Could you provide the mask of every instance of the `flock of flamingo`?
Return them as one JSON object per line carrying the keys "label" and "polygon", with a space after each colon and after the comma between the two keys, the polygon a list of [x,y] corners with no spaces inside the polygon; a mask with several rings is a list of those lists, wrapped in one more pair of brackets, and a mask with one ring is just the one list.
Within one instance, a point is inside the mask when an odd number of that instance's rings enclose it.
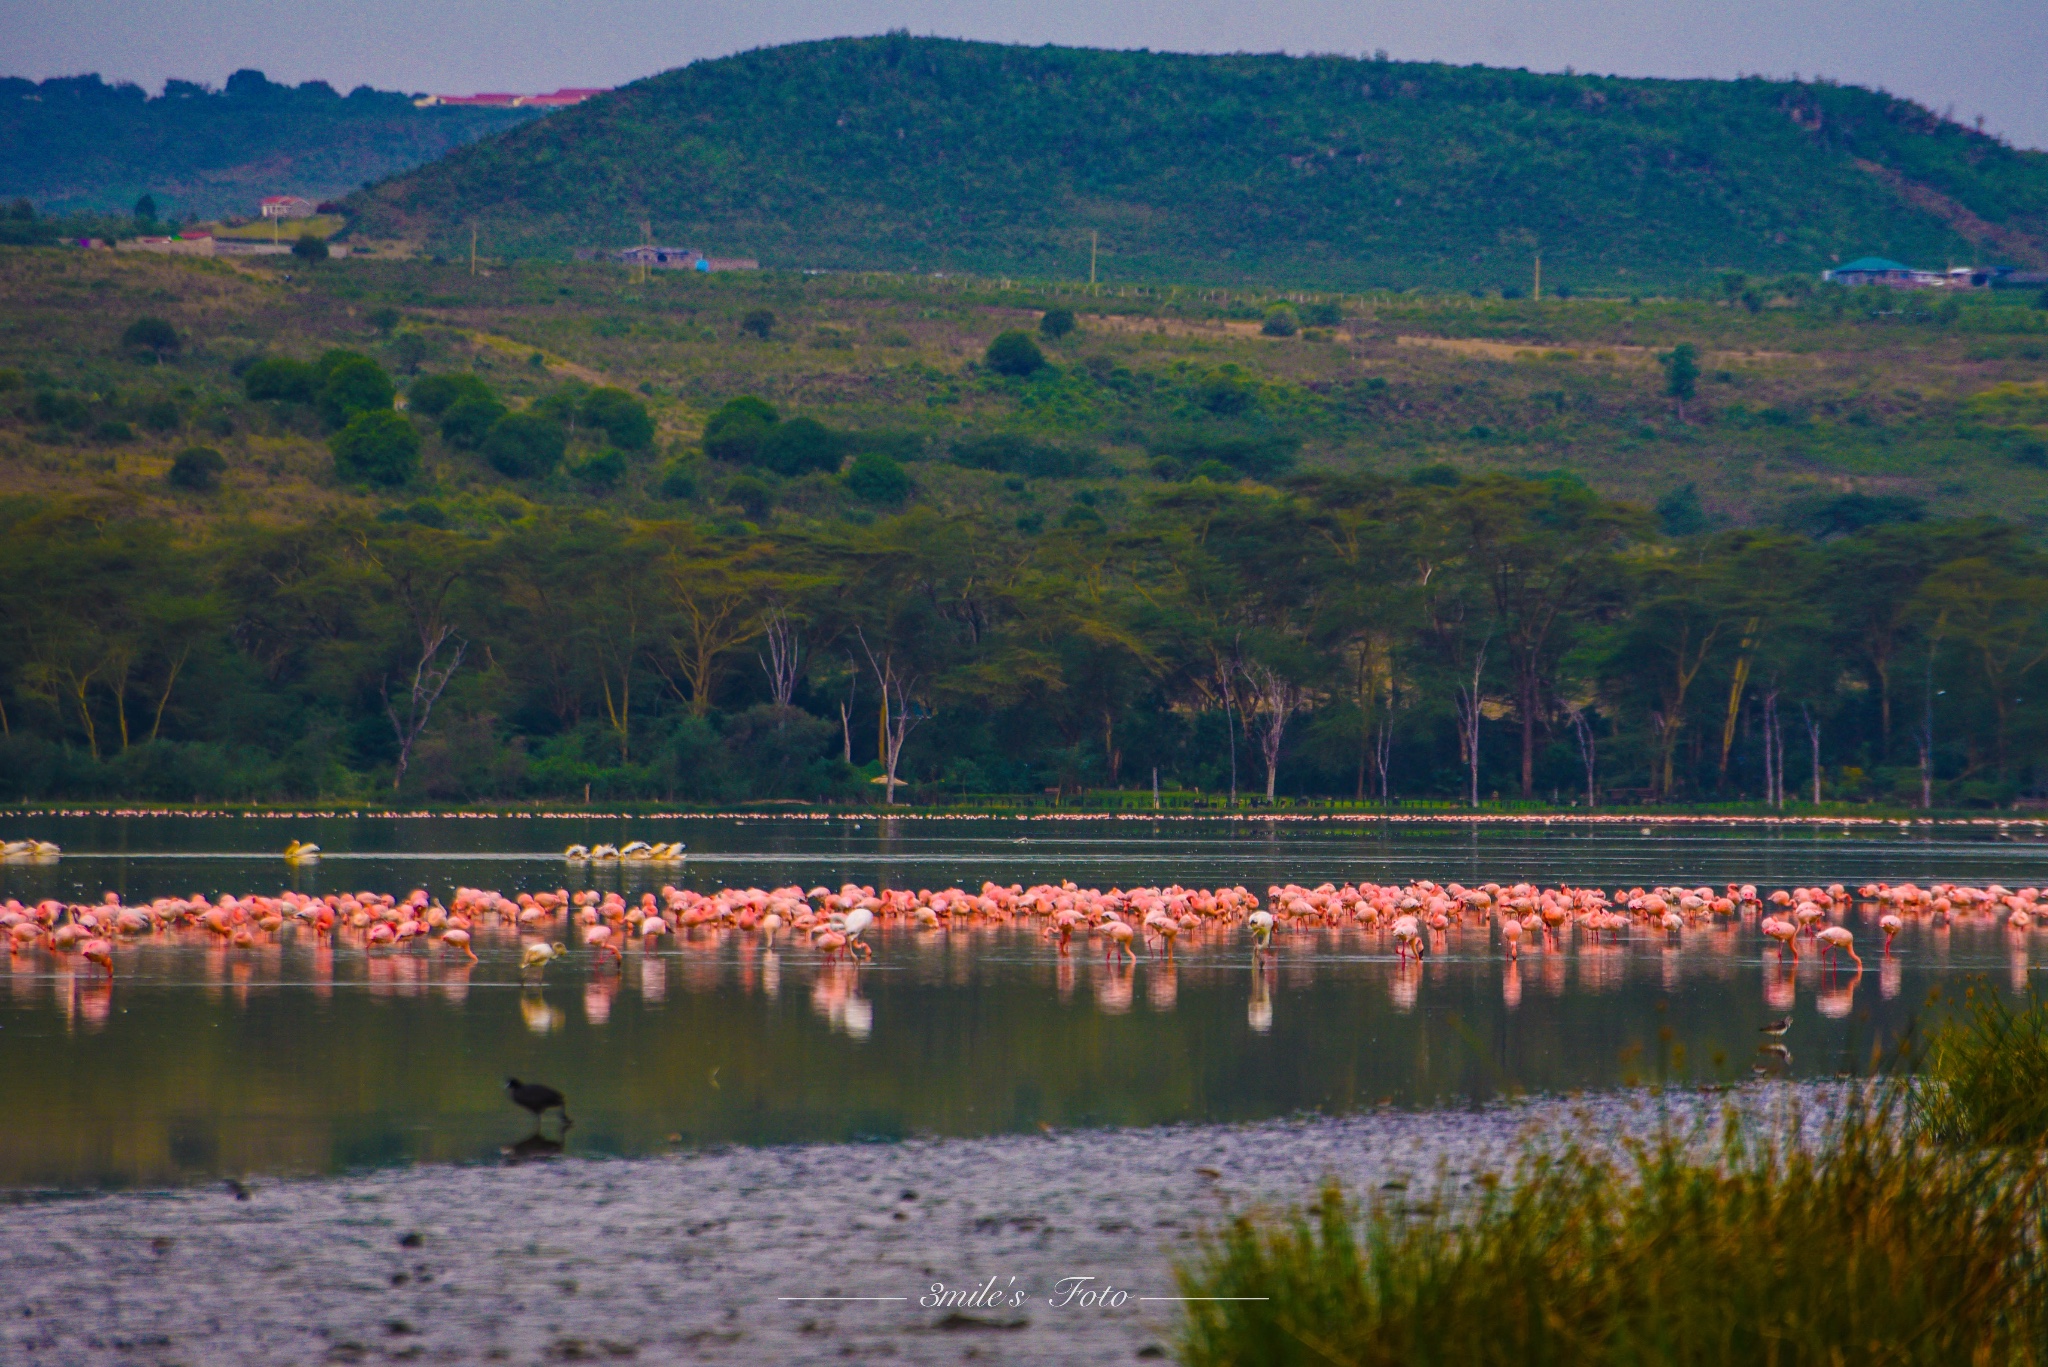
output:
{"label": "flock of flamingo", "polygon": [[1078,940],[1114,961],[1136,962],[1141,948],[1170,962],[1181,939],[1215,944],[1244,933],[1261,961],[1294,934],[1345,929],[1373,935],[1403,963],[1446,952],[1478,933],[1513,962],[1524,950],[1558,953],[1577,935],[1592,945],[1647,938],[1670,942],[1693,928],[1753,923],[1778,958],[1799,959],[1803,945],[1827,962],[1840,953],[1862,968],[1853,933],[1843,922],[1855,907],[1874,915],[1886,951],[1907,922],[2000,924],[2019,937],[2044,914],[2041,889],[1943,884],[1804,887],[1761,894],[1755,886],[1602,889],[1488,883],[1472,887],[1421,880],[1404,884],[1276,885],[1262,899],[1243,887],[1094,889],[1066,883],[921,890],[842,887],[723,888],[707,894],[668,885],[632,897],[617,891],[495,891],[458,886],[445,904],[420,888],[402,897],[371,892],[170,898],[129,905],[111,891],[98,903],[6,901],[0,908],[0,930],[10,954],[74,955],[112,977],[117,946],[153,937],[188,935],[248,950],[297,934],[358,946],[364,953],[455,952],[474,962],[477,936],[517,937],[520,973],[541,973],[575,941],[600,965],[623,962],[625,952],[716,946],[733,934],[806,946],[828,961],[869,959],[869,937],[887,928],[928,935],[964,927],[1023,926],[1036,931],[1065,958]]}

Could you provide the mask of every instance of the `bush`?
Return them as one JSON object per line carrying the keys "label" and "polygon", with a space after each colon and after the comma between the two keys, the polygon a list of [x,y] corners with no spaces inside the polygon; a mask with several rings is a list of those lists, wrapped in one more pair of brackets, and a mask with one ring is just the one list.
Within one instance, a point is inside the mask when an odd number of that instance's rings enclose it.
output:
{"label": "bush", "polygon": [[291,251],[292,256],[302,262],[308,264],[328,260],[331,254],[327,243],[323,238],[311,233],[302,233],[292,246]]}
{"label": "bush", "polygon": [[1076,328],[1075,315],[1070,309],[1056,308],[1045,311],[1039,320],[1038,329],[1041,335],[1050,340],[1056,340],[1074,332]]}
{"label": "bush", "polygon": [[110,419],[102,421],[96,425],[93,435],[97,442],[112,444],[125,443],[134,440],[134,430],[124,421]]}
{"label": "bush", "polygon": [[699,490],[699,483],[696,469],[689,462],[672,461],[664,470],[658,489],[661,497],[677,500],[695,499]]}
{"label": "bush", "polygon": [[2048,1140],[2048,1004],[2035,997],[2017,1012],[1991,992],[1972,989],[1966,1000],[1967,1013],[1943,1024],[1931,1037],[1927,1061],[1913,1095],[1918,1119],[1933,1137],[1952,1144],[2039,1146]]}
{"label": "bush", "polygon": [[1402,1203],[1357,1214],[1333,1187],[1313,1212],[1280,1227],[1240,1216],[1209,1244],[1205,1260],[1179,1270],[1184,1294],[1259,1299],[1190,1301],[1180,1360],[1189,1364],[1541,1364],[1901,1363],[2039,1362],[2048,1292],[2040,1244],[2045,1166],[2037,1154],[2015,1160],[1956,1155],[1907,1135],[1886,1106],[1854,1101],[1814,1144],[1758,1145],[1733,1127],[1719,1155],[1707,1158],[1677,1138],[1627,1145],[1618,1160],[1575,1149],[1526,1155],[1512,1177],[1469,1200],[1448,1194],[1420,1212]]}
{"label": "bush", "polygon": [[713,459],[733,463],[754,464],[771,430],[779,424],[779,416],[772,406],[754,396],[739,396],[722,405],[706,422],[703,439],[704,452]]}
{"label": "bush", "polygon": [[329,442],[337,475],[345,481],[393,486],[405,483],[417,473],[421,443],[417,431],[404,416],[388,409],[357,412]]}
{"label": "bush", "polygon": [[651,442],[655,431],[654,423],[644,404],[625,390],[613,387],[601,387],[590,391],[585,397],[581,409],[582,421],[605,432],[615,446],[624,450],[636,451],[645,449]]}
{"label": "bush", "polygon": [[505,406],[486,393],[483,397],[465,397],[446,410],[441,418],[439,429],[443,440],[458,449],[475,450],[481,447],[496,424],[508,415]]}
{"label": "bush", "polygon": [[366,316],[366,320],[380,335],[389,336],[396,328],[401,320],[401,314],[395,307],[381,306],[370,311]]}
{"label": "bush", "polygon": [[166,476],[168,483],[175,487],[196,492],[210,491],[217,486],[219,477],[226,467],[226,461],[219,452],[211,448],[194,446],[182,451],[174,458]]}
{"label": "bush", "polygon": [[159,362],[176,355],[181,348],[181,339],[172,325],[161,317],[143,316],[134,320],[122,334],[121,342],[124,348],[153,362]]}
{"label": "bush", "polygon": [[864,501],[881,504],[900,504],[909,494],[912,482],[902,464],[887,455],[877,452],[864,452],[854,458],[844,478],[845,487],[853,494]]}
{"label": "bush", "polygon": [[74,393],[40,390],[34,396],[33,412],[38,421],[57,425],[75,430],[84,426],[90,418],[91,408],[83,397]]}
{"label": "bush", "polygon": [[757,463],[787,478],[793,478],[812,471],[830,472],[837,469],[844,455],[846,444],[844,436],[807,417],[798,417],[779,424],[769,430],[760,445],[755,459]]}
{"label": "bush", "polygon": [[724,495],[726,501],[740,508],[751,520],[758,521],[764,519],[772,508],[775,500],[775,489],[764,480],[751,474],[738,474],[727,482]]}
{"label": "bush", "polygon": [[321,378],[315,367],[307,363],[287,358],[272,358],[255,362],[242,375],[246,397],[253,401],[270,401],[311,403],[319,392]]}
{"label": "bush", "polygon": [[1020,330],[1008,330],[997,335],[990,343],[985,354],[985,363],[995,373],[1012,377],[1028,377],[1046,366],[1047,362],[1036,342],[1026,333]]}
{"label": "bush", "polygon": [[438,417],[458,403],[468,399],[496,400],[487,382],[472,374],[456,373],[442,373],[422,377],[412,383],[407,392],[409,409],[430,417]]}
{"label": "bush", "polygon": [[542,415],[521,412],[505,417],[497,422],[484,441],[482,451],[487,462],[500,473],[513,478],[536,478],[552,472],[560,462],[566,449],[566,433],[560,424]]}
{"label": "bush", "polygon": [[958,440],[951,448],[954,461],[965,467],[1044,478],[1073,478],[1089,474],[1097,464],[1095,453],[1084,450],[1073,450],[1036,442],[1016,434],[996,434],[991,436]]}
{"label": "bush", "polygon": [[748,312],[743,316],[740,325],[742,331],[753,335],[760,339],[765,340],[769,338],[777,322],[776,317],[772,311],[765,309],[756,309]]}
{"label": "bush", "polygon": [[323,359],[324,378],[315,400],[316,410],[330,427],[342,427],[358,414],[391,409],[396,397],[396,388],[388,374],[372,359],[357,355],[346,355],[329,366]]}
{"label": "bush", "polygon": [[169,399],[152,401],[142,409],[138,419],[143,427],[153,432],[164,433],[175,431],[181,424],[182,419],[177,404]]}
{"label": "bush", "polygon": [[1285,305],[1276,305],[1266,311],[1260,330],[1263,335],[1271,337],[1293,337],[1299,329],[1299,321],[1293,309]]}
{"label": "bush", "polygon": [[606,448],[572,465],[569,473],[579,482],[604,487],[612,487],[621,481],[627,472],[627,463],[624,454],[613,448]]}
{"label": "bush", "polygon": [[1305,305],[1299,311],[1299,316],[1302,323],[1307,326],[1330,328],[1340,326],[1343,320],[1342,308],[1335,302],[1324,301]]}

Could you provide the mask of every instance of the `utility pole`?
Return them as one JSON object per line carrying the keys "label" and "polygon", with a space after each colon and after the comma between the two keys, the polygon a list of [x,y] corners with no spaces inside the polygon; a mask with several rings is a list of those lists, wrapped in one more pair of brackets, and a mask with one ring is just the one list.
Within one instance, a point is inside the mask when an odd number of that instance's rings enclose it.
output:
{"label": "utility pole", "polygon": [[1534,256],[1534,278],[1532,296],[1535,301],[1541,301],[1541,255],[1539,249]]}
{"label": "utility pole", "polygon": [[476,226],[472,224],[472,237],[470,257],[470,273],[473,278],[477,275],[477,240],[478,234]]}
{"label": "utility pole", "polygon": [[1097,261],[1098,235],[1096,230],[1091,229],[1090,285],[1092,294],[1096,293],[1097,281]]}

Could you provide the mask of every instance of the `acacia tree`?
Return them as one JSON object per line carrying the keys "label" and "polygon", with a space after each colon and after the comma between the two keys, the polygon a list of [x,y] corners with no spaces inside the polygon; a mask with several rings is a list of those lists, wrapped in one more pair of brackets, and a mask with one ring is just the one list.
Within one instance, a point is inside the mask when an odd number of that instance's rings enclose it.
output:
{"label": "acacia tree", "polygon": [[367,531],[357,533],[355,540],[360,556],[381,578],[416,652],[408,647],[409,677],[401,673],[401,692],[394,702],[389,673],[381,680],[380,696],[397,745],[392,790],[400,790],[415,747],[428,725],[435,707],[462,664],[469,646],[449,616],[449,595],[469,569],[462,541],[451,534],[417,527],[405,532],[374,537]]}
{"label": "acacia tree", "polygon": [[786,584],[768,568],[771,549],[762,543],[718,543],[678,523],[656,530],[655,537],[670,544],[661,565],[669,620],[664,671],[694,717],[710,713],[715,678],[726,654],[759,634],[763,604]]}

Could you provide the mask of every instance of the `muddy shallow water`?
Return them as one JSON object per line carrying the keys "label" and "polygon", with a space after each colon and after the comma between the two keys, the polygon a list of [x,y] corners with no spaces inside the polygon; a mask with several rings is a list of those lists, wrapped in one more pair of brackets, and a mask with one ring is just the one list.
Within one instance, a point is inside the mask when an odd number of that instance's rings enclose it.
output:
{"label": "muddy shallow water", "polygon": [[1529,1133],[1604,1135],[1697,1125],[1732,1101],[1769,1125],[1812,1110],[1824,1094],[1777,1082],[1746,1087],[1733,1097],[1645,1094],[1237,1125],[1088,1130],[882,1144],[733,1148],[656,1158],[427,1166],[251,1184],[242,1200],[222,1185],[44,1200],[8,1207],[0,1276],[15,1290],[0,1328],[0,1357],[40,1367],[183,1363],[246,1366],[393,1360],[536,1363],[582,1360],[756,1364],[848,1361],[1110,1363],[1166,1356],[1181,1312],[1172,1267],[1232,1211],[1299,1204],[1327,1178],[1392,1201],[1466,1192],[1475,1175],[1502,1171]]}
{"label": "muddy shallow water", "polygon": [[[732,934],[630,952],[616,968],[581,950],[522,988],[513,935],[480,930],[477,963],[422,948],[387,954],[286,932],[278,944],[245,952],[174,934],[117,949],[115,981],[36,952],[0,961],[0,1070],[10,1101],[0,1120],[0,1187],[89,1188],[493,1159],[527,1124],[501,1093],[506,1074],[552,1082],[571,1096],[573,1156],[663,1155],[725,1145],[987,1136],[1076,1128],[1238,1122],[1624,1086],[1633,1080],[1748,1080],[1755,1068],[1804,1079],[1864,1068],[1915,1024],[1931,988],[1981,976],[2003,990],[2028,990],[2048,960],[2048,939],[1966,922],[1946,931],[1912,924],[1889,957],[1860,910],[1850,914],[1867,966],[1781,965],[1750,924],[1596,944],[1582,936],[1508,964],[1486,931],[1457,931],[1419,968],[1397,964],[1390,942],[1358,931],[1284,934],[1265,968],[1235,932],[1183,937],[1173,963],[1152,955],[1121,969],[1084,950],[1064,959],[1028,929],[878,933],[871,965],[829,964],[803,946]],[[82,898],[350,889],[622,887],[868,883],[921,887],[1068,878],[1094,886],[1438,879],[1600,883],[1899,880],[2048,882],[2048,842],[1987,828],[1918,832],[1879,828],[1621,830],[1567,826],[1395,828],[1369,824],[804,820],[717,821],[4,818],[0,836],[37,835],[65,846],[57,865],[0,867],[0,896]],[[688,840],[692,859],[681,868],[565,868],[563,843],[634,838]],[[1790,1062],[1757,1058],[1757,1023],[1791,1011]],[[287,869],[276,853],[289,838],[316,839],[328,853],[318,866]]]}

